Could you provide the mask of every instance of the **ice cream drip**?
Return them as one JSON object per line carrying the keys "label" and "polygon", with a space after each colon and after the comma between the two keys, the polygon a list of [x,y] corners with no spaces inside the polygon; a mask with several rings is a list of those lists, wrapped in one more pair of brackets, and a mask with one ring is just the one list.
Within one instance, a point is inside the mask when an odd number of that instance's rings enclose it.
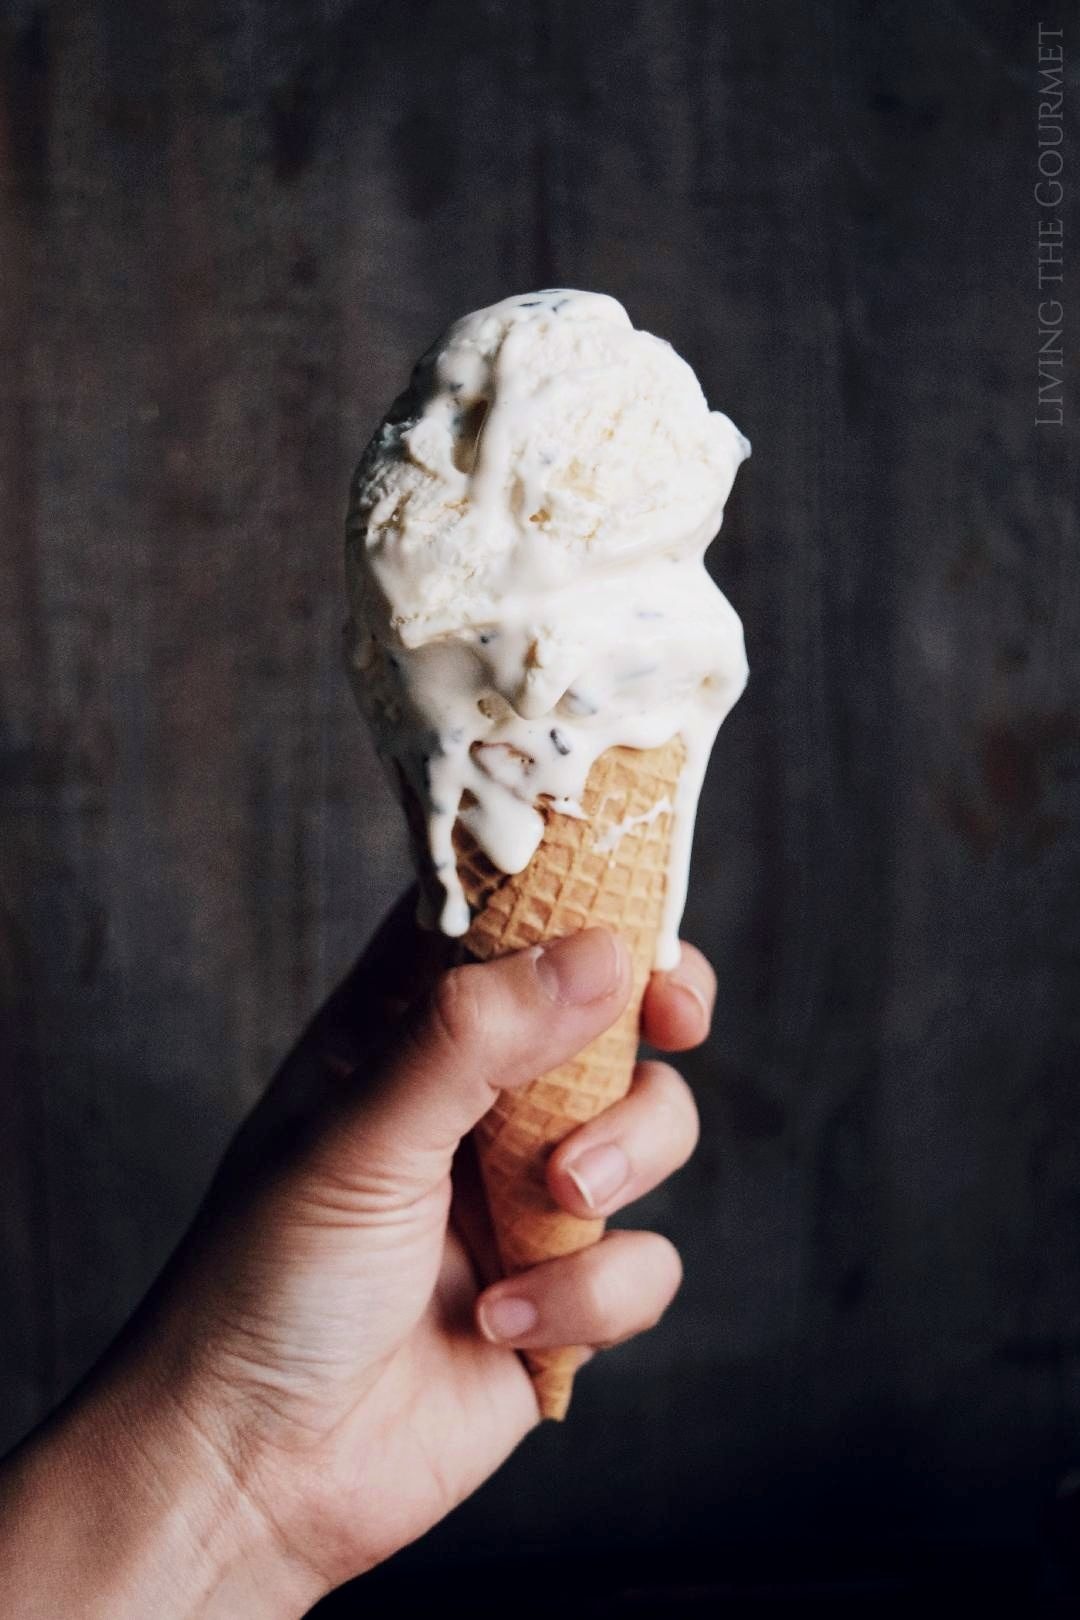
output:
{"label": "ice cream drip", "polygon": [[740,619],[705,570],[704,556],[748,443],[726,416],[709,410],[694,373],[666,342],[633,328],[621,304],[603,295],[555,289],[507,300],[461,319],[429,350],[364,453],[354,479],[348,520],[347,567],[352,614],[346,633],[349,672],[384,759],[422,805],[430,855],[446,897],[436,924],[455,937],[468,931],[469,909],[457,876],[452,835],[459,818],[494,865],[507,874],[524,870],[541,840],[545,813],[580,815],[583,788],[593,762],[611,746],[651,749],[680,734],[688,757],[675,795],[673,841],[657,967],[675,966],[699,790],[717,729],[744,688],[747,670]]}

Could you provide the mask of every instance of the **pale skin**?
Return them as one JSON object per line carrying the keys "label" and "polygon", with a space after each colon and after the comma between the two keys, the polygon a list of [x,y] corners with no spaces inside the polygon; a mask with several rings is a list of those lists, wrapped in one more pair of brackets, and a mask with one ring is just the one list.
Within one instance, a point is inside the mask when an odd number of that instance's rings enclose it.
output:
{"label": "pale skin", "polygon": [[[10,1616],[115,1620],[293,1620],[329,1591],[423,1534],[492,1474],[538,1420],[535,1396],[517,1349],[582,1344],[582,1360],[655,1324],[673,1297],[682,1274],[676,1249],[655,1232],[613,1231],[593,1249],[499,1281],[466,1136],[500,1088],[516,1088],[576,1052],[617,1018],[631,990],[626,946],[606,930],[589,930],[547,949],[440,972],[434,979],[422,959],[437,947],[413,931],[408,908],[399,906],[353,974],[319,1014],[231,1149],[197,1222],[133,1323],[80,1390],[0,1468],[0,1612]],[[570,1135],[548,1162],[550,1193],[570,1213],[611,1215],[654,1187],[686,1161],[697,1140],[697,1116],[687,1085],[666,1063],[639,1063],[628,1097]],[[676,972],[652,977],[643,1008],[643,1036],[659,1050],[686,1050],[706,1037],[716,984],[702,955],[686,945]]]}

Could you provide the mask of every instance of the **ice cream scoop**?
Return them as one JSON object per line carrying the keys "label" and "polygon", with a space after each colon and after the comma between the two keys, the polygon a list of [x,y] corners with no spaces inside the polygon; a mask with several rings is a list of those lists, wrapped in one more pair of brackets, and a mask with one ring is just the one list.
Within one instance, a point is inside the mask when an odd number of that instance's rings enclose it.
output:
{"label": "ice cream scoop", "polygon": [[[471,915],[457,869],[453,834],[458,822],[499,872],[520,874],[534,857],[550,814],[581,818],[584,787],[593,764],[612,747],[651,750],[679,735],[687,756],[674,796],[671,850],[655,966],[675,966],[698,794],[716,731],[745,686],[747,668],[740,619],[703,567],[737,469],[751,447],[726,415],[709,409],[694,373],[666,342],[634,327],[620,303],[602,294],[553,289],[507,299],[455,322],[424,356],[362,456],[353,481],[347,531],[347,572],[352,615],[346,630],[347,660],[357,697],[395,779],[420,805],[427,851],[443,892],[434,922],[449,936],[465,935]],[[619,828],[604,833],[615,852]]]}

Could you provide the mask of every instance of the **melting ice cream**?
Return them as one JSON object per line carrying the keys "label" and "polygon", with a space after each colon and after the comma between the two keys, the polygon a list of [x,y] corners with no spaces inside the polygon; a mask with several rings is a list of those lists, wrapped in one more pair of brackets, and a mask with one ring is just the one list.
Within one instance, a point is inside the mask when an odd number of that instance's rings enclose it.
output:
{"label": "melting ice cream", "polygon": [[745,686],[747,670],[740,618],[705,571],[704,558],[748,443],[725,415],[710,411],[694,373],[666,342],[633,327],[622,305],[604,295],[557,289],[511,298],[458,320],[426,353],[363,455],[353,480],[347,534],[347,571],[352,615],[346,630],[347,659],[356,694],[395,781],[407,783],[423,808],[431,857],[446,898],[436,922],[450,936],[466,933],[470,914],[456,872],[451,832],[459,817],[496,867],[510,874],[524,870],[541,840],[541,811],[581,816],[580,798],[591,764],[609,747],[653,748],[681,733],[688,755],[674,804],[674,835],[658,967],[675,966],[698,794],[716,731]]}

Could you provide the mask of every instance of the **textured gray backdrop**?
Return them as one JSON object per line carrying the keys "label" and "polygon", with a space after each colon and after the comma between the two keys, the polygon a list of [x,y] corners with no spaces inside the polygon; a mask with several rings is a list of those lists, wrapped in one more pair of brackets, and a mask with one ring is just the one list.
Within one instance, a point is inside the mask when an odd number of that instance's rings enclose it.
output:
{"label": "textured gray backdrop", "polygon": [[687,933],[711,951],[722,985],[714,1039],[684,1064],[701,1102],[705,1138],[694,1165],[639,1213],[683,1247],[687,1285],[662,1329],[585,1373],[570,1426],[540,1434],[497,1482],[403,1565],[515,1556],[644,1559],[710,1545],[717,1580],[733,1548],[836,1544],[853,1568],[870,1548],[994,1543],[1028,1557],[1060,1473],[1080,1458],[1080,977],[1075,393],[1065,429],[1035,429],[1035,22],[1007,3],[695,3],[301,0],[0,0],[0,993],[5,1046],[0,1143],[0,1442],[14,1441],[107,1343],[181,1232],[235,1122],[403,882],[403,837],[339,673],[342,506],[353,459],[416,354],[450,316],[517,290],[559,283],[609,290],[691,360],[709,394],[754,440],[715,553],[715,574],[745,619],[753,677],[717,748],[701,818]]}

